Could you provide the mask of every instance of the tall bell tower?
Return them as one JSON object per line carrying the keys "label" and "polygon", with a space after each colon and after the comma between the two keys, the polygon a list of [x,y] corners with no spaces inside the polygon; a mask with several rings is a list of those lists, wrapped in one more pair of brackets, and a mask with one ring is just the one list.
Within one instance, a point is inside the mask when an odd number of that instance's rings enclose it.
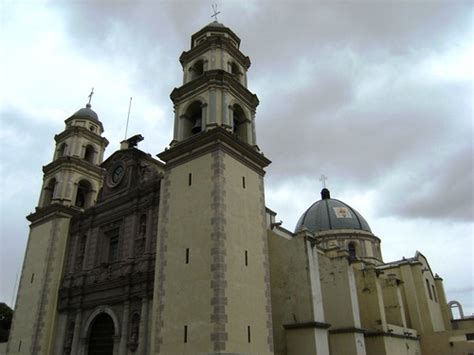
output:
{"label": "tall bell tower", "polygon": [[268,355],[273,354],[269,269],[268,263],[263,176],[270,161],[259,152],[256,142],[255,127],[255,113],[259,98],[247,89],[247,72],[251,61],[239,50],[240,40],[235,33],[221,23],[213,22],[194,34],[191,39],[191,49],[183,53],[180,58],[184,73],[182,86],[173,90],[171,96],[175,110],[174,136],[169,148],[158,155],[166,164],[161,194],[155,278],[152,345],[154,353],[161,354],[217,354],[227,353]]}
{"label": "tall bell tower", "polygon": [[89,103],[65,121],[66,126],[63,132],[55,136],[56,145],[52,162],[43,167],[44,177],[38,205],[35,212],[26,217],[31,222],[30,230],[15,307],[12,327],[7,350],[7,354],[52,354],[57,320],[57,302],[59,283],[61,278],[70,221],[72,217],[95,203],[102,181],[102,170],[100,166],[108,140],[101,136],[104,128]]}

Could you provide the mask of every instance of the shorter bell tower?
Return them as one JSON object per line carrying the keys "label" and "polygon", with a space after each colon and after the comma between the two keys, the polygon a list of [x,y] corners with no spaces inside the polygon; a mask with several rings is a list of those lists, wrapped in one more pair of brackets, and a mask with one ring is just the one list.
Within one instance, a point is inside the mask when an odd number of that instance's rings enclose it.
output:
{"label": "shorter bell tower", "polygon": [[102,136],[103,127],[97,115],[92,109],[89,101],[85,108],[79,110],[65,121],[66,126],[63,132],[55,136],[56,144],[52,161],[43,167],[44,178],[38,205],[33,213],[26,217],[31,222],[30,230],[15,307],[11,331],[7,349],[7,354],[52,354],[57,328],[57,311],[58,291],[62,273],[71,218],[94,204],[103,179],[103,170],[100,166],[108,140]]}

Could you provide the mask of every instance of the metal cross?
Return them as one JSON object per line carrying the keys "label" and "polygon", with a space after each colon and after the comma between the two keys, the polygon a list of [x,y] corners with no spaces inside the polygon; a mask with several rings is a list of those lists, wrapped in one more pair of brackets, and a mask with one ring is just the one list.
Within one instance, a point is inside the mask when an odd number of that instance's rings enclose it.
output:
{"label": "metal cross", "polygon": [[321,181],[323,185],[323,188],[326,188],[326,180],[328,179],[323,173],[319,179],[319,181]]}
{"label": "metal cross", "polygon": [[217,15],[221,13],[220,11],[217,11],[217,4],[212,4],[213,15],[210,16],[215,18],[215,20],[213,21],[218,22],[217,17]]}
{"label": "metal cross", "polygon": [[90,105],[92,97],[94,93],[94,88],[92,88],[91,93],[87,96],[89,97],[89,101],[88,104]]}

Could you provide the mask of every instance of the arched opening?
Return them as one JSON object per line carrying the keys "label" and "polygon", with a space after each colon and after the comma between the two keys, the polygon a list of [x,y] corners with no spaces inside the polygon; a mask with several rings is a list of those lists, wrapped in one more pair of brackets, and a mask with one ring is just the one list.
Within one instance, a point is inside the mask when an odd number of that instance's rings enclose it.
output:
{"label": "arched opening", "polygon": [[242,107],[237,104],[236,103],[233,107],[232,113],[233,117],[233,132],[236,137],[246,143],[248,143],[248,123],[244,112],[242,108]]}
{"label": "arched opening", "polygon": [[43,203],[42,206],[46,206],[50,205],[54,197],[54,195],[56,184],[57,182],[55,178],[52,178],[48,183],[45,188],[44,191]]}
{"label": "arched opening", "polygon": [[238,65],[234,62],[233,61],[230,65],[231,72],[235,77],[236,80],[240,82],[240,79],[242,74],[240,69]]}
{"label": "arched opening", "polygon": [[94,163],[94,159],[95,151],[93,146],[91,145],[87,145],[85,149],[84,158],[84,159],[90,163]]}
{"label": "arched opening", "polygon": [[356,257],[356,246],[354,242],[350,242],[348,245],[349,255],[350,259],[355,259]]}
{"label": "arched opening", "polygon": [[201,60],[196,61],[190,69],[191,73],[191,79],[195,79],[200,76],[204,73],[204,62],[201,58]]}
{"label": "arched opening", "polygon": [[114,323],[112,319],[108,314],[104,313],[100,313],[93,321],[90,329],[88,345],[88,355],[113,355],[114,345]]}
{"label": "arched opening", "polygon": [[194,101],[188,108],[184,116],[183,138],[187,138],[202,131],[202,103],[199,101]]}
{"label": "arched opening", "polygon": [[452,301],[448,303],[448,307],[450,312],[451,318],[452,320],[459,319],[463,319],[464,317],[462,305],[457,301]]}
{"label": "arched opening", "polygon": [[66,156],[67,143],[63,143],[59,146],[58,151],[57,158],[60,158]]}
{"label": "arched opening", "polygon": [[81,180],[78,185],[77,190],[75,204],[75,206],[82,208],[86,208],[90,206],[91,202],[92,192],[92,187],[90,183],[86,180]]}

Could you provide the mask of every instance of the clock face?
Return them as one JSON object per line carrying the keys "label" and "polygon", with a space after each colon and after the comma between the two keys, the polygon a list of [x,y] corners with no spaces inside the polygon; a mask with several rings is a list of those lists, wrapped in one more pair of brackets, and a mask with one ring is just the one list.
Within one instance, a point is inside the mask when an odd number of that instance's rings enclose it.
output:
{"label": "clock face", "polygon": [[118,185],[122,179],[124,175],[125,171],[124,166],[120,163],[115,166],[115,167],[112,171],[109,176],[109,181],[111,186],[113,187]]}

